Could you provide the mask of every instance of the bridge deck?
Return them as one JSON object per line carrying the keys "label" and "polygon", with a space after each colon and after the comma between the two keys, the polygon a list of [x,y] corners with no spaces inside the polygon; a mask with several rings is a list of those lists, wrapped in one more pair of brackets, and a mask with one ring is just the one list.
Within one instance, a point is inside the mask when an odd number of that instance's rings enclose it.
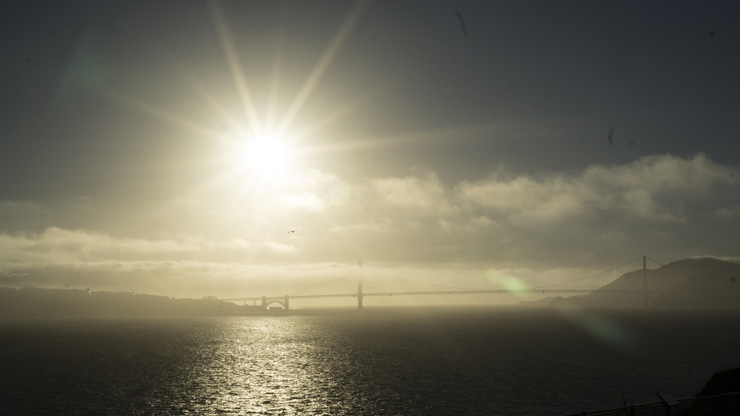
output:
{"label": "bridge deck", "polygon": [[[549,290],[531,289],[513,291],[504,289],[494,289],[492,290],[467,290],[445,291],[419,291],[397,292],[363,292],[362,297],[381,296],[449,295],[497,294],[544,294],[567,293],[590,293],[596,291],[596,289],[590,290],[577,289],[565,290],[554,289]],[[289,299],[305,299],[328,298],[351,297],[357,297],[358,293],[342,293],[338,294],[288,295]],[[261,301],[264,297],[245,297],[239,298],[220,299],[233,302],[238,301]],[[602,290],[598,292],[605,293],[644,293],[644,290]],[[268,296],[267,299],[271,300],[284,298],[284,296]],[[659,291],[648,291],[648,293],[659,293]]]}

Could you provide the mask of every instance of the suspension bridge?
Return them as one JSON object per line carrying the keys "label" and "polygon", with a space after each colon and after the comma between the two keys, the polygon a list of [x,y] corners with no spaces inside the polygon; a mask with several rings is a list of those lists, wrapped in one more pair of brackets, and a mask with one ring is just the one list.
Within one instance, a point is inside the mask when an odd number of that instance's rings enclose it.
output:
{"label": "suspension bridge", "polygon": [[[246,305],[250,303],[254,306],[258,306],[266,310],[273,305],[280,305],[285,312],[290,309],[291,300],[330,298],[357,298],[357,309],[363,309],[363,299],[369,297],[412,296],[510,294],[524,295],[529,294],[587,294],[598,290],[603,293],[632,293],[641,292],[644,296],[644,307],[648,306],[648,294],[656,291],[650,290],[647,277],[648,263],[659,266],[664,265],[644,255],[615,267],[585,276],[569,280],[531,287],[526,286],[520,282],[515,282],[515,287],[506,287],[513,285],[497,284],[495,288],[467,288],[450,286],[422,280],[405,278],[415,283],[442,289],[430,290],[421,289],[384,291],[380,290],[368,291],[363,288],[363,278],[358,278],[356,292],[301,294],[305,289],[290,295],[231,298],[222,300]],[[604,286],[613,281],[626,272],[639,270],[641,262],[643,285],[642,290],[631,290],[603,289]]]}

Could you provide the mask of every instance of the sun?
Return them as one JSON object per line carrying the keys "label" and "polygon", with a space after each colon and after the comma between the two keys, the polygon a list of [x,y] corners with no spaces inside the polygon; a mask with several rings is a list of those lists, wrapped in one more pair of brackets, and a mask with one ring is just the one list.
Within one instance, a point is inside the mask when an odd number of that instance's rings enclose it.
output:
{"label": "sun", "polygon": [[294,182],[295,177],[303,170],[302,165],[303,160],[301,147],[297,136],[287,133],[281,134],[275,129],[258,129],[241,126],[236,126],[233,130],[221,136],[223,161],[227,166],[222,179],[234,178],[240,186],[253,185],[259,188],[267,186],[271,189],[277,189]]}
{"label": "sun", "polygon": [[247,139],[244,144],[241,158],[241,162],[245,170],[262,179],[274,179],[285,175],[289,168],[293,158],[291,147],[286,139],[276,135],[267,133],[263,133]]}

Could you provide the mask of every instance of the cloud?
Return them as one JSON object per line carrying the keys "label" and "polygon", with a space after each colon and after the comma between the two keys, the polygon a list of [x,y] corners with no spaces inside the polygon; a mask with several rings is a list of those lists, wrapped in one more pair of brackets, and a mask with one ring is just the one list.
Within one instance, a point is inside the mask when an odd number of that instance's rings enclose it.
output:
{"label": "cloud", "polygon": [[[484,270],[474,277],[487,282],[485,270],[499,270],[510,284],[520,280],[529,286],[554,273],[544,271],[560,269],[598,270],[646,254],[660,261],[708,254],[729,257],[740,251],[738,215],[740,204],[740,182],[737,167],[717,164],[702,154],[687,158],[663,155],[641,158],[625,165],[594,166],[573,174],[528,175],[514,174],[500,168],[481,180],[465,181],[447,186],[432,172],[348,184],[331,175],[318,174],[304,178],[308,186],[303,190],[295,183],[270,192],[266,199],[250,199],[253,195],[233,195],[232,200],[189,196],[163,202],[134,206],[118,227],[94,229],[64,226],[64,221],[37,231],[6,231],[0,233],[0,267],[7,282],[48,275],[51,283],[51,270],[81,271],[117,276],[119,287],[136,287],[123,282],[136,282],[148,287],[161,280],[183,278],[194,291],[200,281],[205,289],[222,280],[232,282],[268,269],[271,276],[314,276],[294,264],[357,264],[358,259],[373,264],[410,265],[444,281],[446,274],[435,275],[430,269]],[[126,212],[126,205],[100,219],[92,207],[102,202],[93,199],[81,201],[86,209],[71,223],[108,224],[115,213]],[[0,208],[23,217],[24,213],[54,212],[50,208],[28,201],[4,201]],[[281,206],[280,195],[299,195],[301,191],[314,196],[315,208]],[[324,276],[343,267],[326,265]],[[297,234],[285,235],[291,229],[299,230]]]}
{"label": "cloud", "polygon": [[705,256],[695,256],[692,258],[700,258],[698,259],[707,258],[715,258],[715,259],[727,262],[740,263],[740,257],[726,257],[707,255],[703,255]]}
{"label": "cloud", "polygon": [[512,174],[500,168],[482,180],[464,181],[446,189],[434,174],[377,179],[372,182],[372,189],[378,197],[378,211],[390,224],[385,235],[396,242],[384,254],[416,260],[445,261],[489,261],[500,265],[596,263],[612,258],[623,260],[646,252],[672,259],[714,251],[727,255],[740,246],[730,234],[740,232],[737,226],[728,226],[728,222],[737,215],[740,204],[740,184],[737,167],[718,164],[701,154],[686,158],[666,155],[644,157],[623,165],[592,166],[578,173],[557,173],[534,175]]}
{"label": "cloud", "polygon": [[362,222],[354,223],[346,225],[338,225],[331,228],[330,232],[336,233],[357,232],[366,232],[379,233],[383,232],[388,231],[391,225],[390,221],[386,217],[381,220],[376,221]]}
{"label": "cloud", "polygon": [[18,201],[8,200],[0,201],[0,215],[5,216],[10,215],[17,212],[24,212],[31,211],[35,213],[43,212],[39,204],[30,201],[24,200]]}
{"label": "cloud", "polygon": [[714,211],[713,217],[719,220],[731,222],[731,221],[735,221],[740,219],[740,206],[731,206],[727,207],[721,207]]}
{"label": "cloud", "polygon": [[214,295],[224,298],[268,295],[284,292],[283,288],[288,287],[307,277],[306,273],[292,272],[280,267],[252,266],[239,263],[223,263],[188,261],[90,261],[82,262],[17,263],[11,266],[7,264],[0,265],[0,286],[24,287],[28,286],[57,288],[62,287],[82,288],[87,287],[94,291],[123,291],[199,298],[206,295]]}
{"label": "cloud", "polygon": [[333,206],[345,204],[351,196],[351,187],[334,175],[325,173],[314,169],[297,174],[289,175],[280,183],[275,185],[265,196],[271,199],[279,206],[285,209],[303,209],[311,211],[322,211]]}
{"label": "cloud", "polygon": [[382,202],[389,207],[408,210],[417,215],[436,216],[446,216],[454,213],[454,207],[449,203],[446,191],[434,173],[427,173],[425,177],[420,177],[413,175],[402,178],[382,178],[370,180],[372,187]]}
{"label": "cloud", "polygon": [[50,213],[42,205],[28,200],[6,200],[0,202],[0,229],[9,230],[21,230],[30,226],[35,226],[45,218]]}
{"label": "cloud", "polygon": [[123,238],[82,230],[68,230],[57,227],[50,227],[40,233],[23,233],[16,235],[0,233],[0,262],[14,263],[19,262],[82,261],[119,260],[166,259],[192,258],[220,251],[241,251],[250,249],[255,246],[245,239],[209,240],[194,237],[177,239],[153,240],[141,238]]}
{"label": "cloud", "polygon": [[282,253],[292,253],[298,251],[296,247],[292,245],[268,241],[266,241],[262,244],[269,249],[275,252]]}
{"label": "cloud", "polygon": [[592,166],[580,172],[531,175],[511,173],[502,168],[479,180],[468,180],[446,187],[434,173],[372,179],[368,190],[355,186],[356,205],[336,216],[331,231],[351,239],[335,241],[329,239],[316,241],[332,253],[349,255],[351,246],[360,258],[394,261],[483,264],[492,264],[498,267],[515,267],[526,265],[538,270],[545,268],[619,263],[643,254],[665,259],[685,257],[713,252],[719,255],[730,255],[740,248],[740,244],[732,235],[740,232],[740,227],[731,222],[740,206],[740,184],[737,167],[719,164],[700,154],[685,158],[670,155],[648,156],[623,165]]}
{"label": "cloud", "polygon": [[502,178],[496,175],[486,180],[477,182],[464,182],[458,186],[457,191],[461,200],[485,208],[487,212],[508,216],[521,225],[536,224],[553,220],[585,214],[584,199],[585,195],[570,178],[564,177],[546,178],[540,181],[528,177]]}
{"label": "cloud", "polygon": [[[228,298],[342,293],[356,293],[358,279],[363,279],[365,293],[446,290],[496,289],[500,287],[487,280],[485,271],[472,269],[409,267],[376,267],[365,264],[316,263],[284,266],[186,261],[99,261],[83,262],[18,263],[14,265],[0,264],[0,286],[20,287],[77,288],[90,288],[94,291],[122,291],[199,298],[206,295]],[[520,299],[497,298],[496,302],[512,303]],[[475,296],[474,301],[491,302]],[[355,300],[347,299],[345,303],[352,304]]]}
{"label": "cloud", "polygon": [[550,223],[574,219],[616,217],[622,219],[629,218],[661,222],[684,222],[693,216],[706,214],[695,209],[707,204],[724,203],[722,195],[739,189],[738,168],[716,164],[704,155],[700,154],[686,159],[666,155],[645,157],[629,164],[618,166],[592,166],[579,175],[556,174],[533,177],[524,175],[513,177],[503,172],[496,172],[485,180],[473,182],[462,182],[457,188],[457,194],[463,202],[510,219],[513,224],[520,226],[539,226]]}

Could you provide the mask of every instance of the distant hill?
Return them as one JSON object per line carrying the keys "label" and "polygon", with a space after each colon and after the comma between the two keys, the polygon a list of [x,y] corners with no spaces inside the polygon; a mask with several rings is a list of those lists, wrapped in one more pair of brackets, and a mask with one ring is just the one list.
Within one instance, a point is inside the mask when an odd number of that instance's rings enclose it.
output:
{"label": "distant hill", "polygon": [[720,371],[712,375],[710,379],[703,388],[696,396],[708,396],[736,392],[740,392],[740,367]]}
{"label": "distant hill", "polygon": [[0,288],[0,318],[73,317],[171,317],[204,316],[242,315],[262,312],[259,307],[240,305],[214,299],[177,299],[161,296],[121,292],[90,292],[78,289]]}
{"label": "distant hill", "polygon": [[[652,307],[675,308],[740,308],[740,263],[721,260],[709,257],[686,259],[667,264],[659,268],[647,270],[648,305]],[[596,291],[587,295],[568,298],[569,303],[588,307],[640,307],[644,306],[643,277],[643,270],[636,270],[625,274]]]}
{"label": "distant hill", "polygon": [[531,307],[541,307],[556,306],[551,304],[559,298],[561,297],[555,297],[549,296],[547,297],[530,301],[521,301],[517,304],[520,306]]}

